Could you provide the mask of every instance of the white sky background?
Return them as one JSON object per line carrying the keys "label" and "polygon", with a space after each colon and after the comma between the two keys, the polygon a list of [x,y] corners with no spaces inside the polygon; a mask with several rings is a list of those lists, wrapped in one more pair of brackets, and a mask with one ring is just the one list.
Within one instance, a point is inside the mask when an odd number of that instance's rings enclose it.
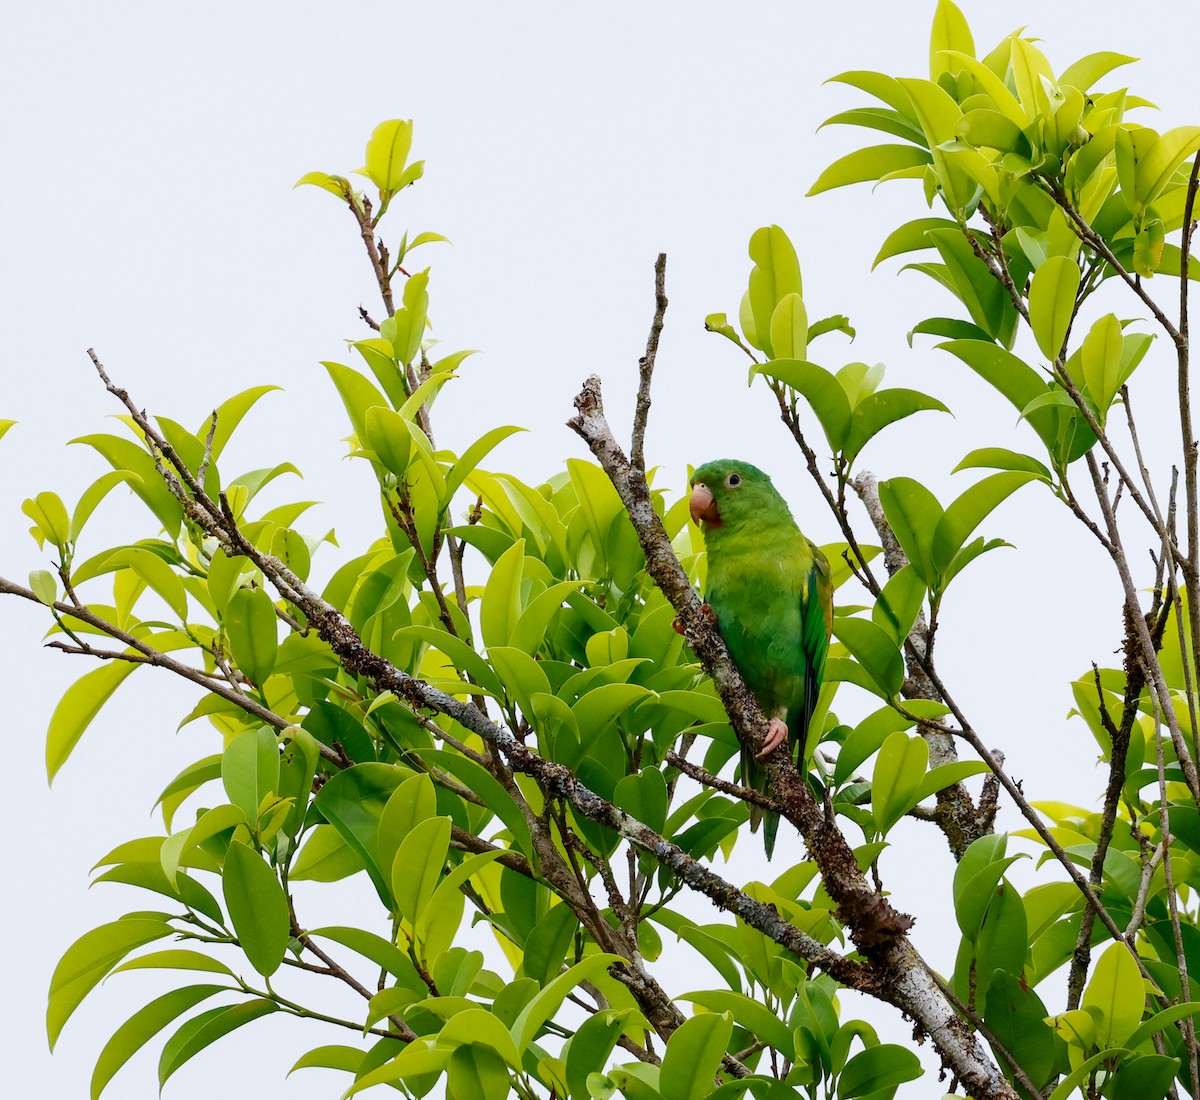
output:
{"label": "white sky background", "polygon": [[[682,490],[687,463],[733,454],[770,470],[810,536],[832,542],[837,535],[762,387],[747,389],[742,354],[701,327],[706,312],[736,312],[749,267],[745,242],[759,224],[781,223],[799,248],[810,317],[849,313],[859,338],[823,337],[813,357],[834,369],[853,359],[889,364],[888,384],[921,387],[947,401],[957,418],[925,413],[889,431],[865,453],[867,468],[924,479],[946,504],[972,477],[948,472],[975,445],[1029,445],[1009,406],[925,337],[910,351],[904,333],[921,318],[952,311],[950,299],[923,276],[869,264],[890,227],[925,212],[916,184],[802,197],[823,166],[871,135],[818,123],[866,98],[825,78],[854,67],[925,77],[932,5],[843,2],[834,5],[609,3],[595,10],[552,4],[25,4],[9,12],[0,63],[3,103],[0,415],[21,421],[0,444],[0,574],[18,581],[47,563],[27,534],[21,499],[51,488],[72,502],[108,466],[71,437],[120,429],[83,351],[91,345],[142,406],[196,426],[220,400],[255,383],[282,384],[247,419],[222,463],[225,476],[291,459],[306,479],[281,483],[271,499],[320,499],[305,529],[335,527],[342,547],[317,556],[321,577],[373,537],[379,521],[368,469],[342,460],[347,423],[319,359],[350,361],[343,340],[366,336],[355,307],[380,311],[353,221],[329,194],[291,184],[308,169],[349,173],[378,120],[412,116],[427,177],[395,203],[383,236],[432,228],[454,239],[414,254],[413,268],[433,264],[430,314],[446,349],[481,348],[434,410],[439,444],[459,448],[499,422],[529,427],[490,460],[536,483],[585,450],[564,425],[583,377],[602,374],[611,421],[626,436],[637,366],[652,310],[652,261],[666,250],[670,304],[659,360],[647,453],[666,483]],[[215,735],[199,722],[174,734],[195,693],[145,669],[119,690],[48,791],[43,762],[46,721],[65,687],[92,666],[39,647],[46,616],[11,598],[0,602],[0,676],[9,794],[0,804],[6,858],[0,903],[6,1084],[12,1095],[84,1096],[96,1054],[116,1025],[178,975],[121,975],[88,998],[49,1056],[43,1026],[45,992],[56,958],[82,931],[153,900],[121,886],[86,887],[89,866],[120,841],[162,830],[149,804],[179,768],[214,750]],[[1115,658],[1120,598],[1112,571],[1067,513],[1033,487],[999,510],[983,528],[1020,546],[982,558],[951,590],[938,647],[943,676],[988,742],[1003,749],[1028,796],[1092,803],[1102,788],[1094,744],[1080,721],[1066,722],[1070,680]],[[1195,14],[1191,4],[1146,0],[1139,4],[964,5],[981,48],[1024,23],[1042,38],[1056,70],[1094,50],[1117,49],[1148,60],[1112,78],[1160,104],[1159,129],[1192,121]],[[167,1087],[179,1099],[280,1087],[288,1098],[336,1096],[346,1079],[314,1070],[280,1081],[299,1053],[340,1036],[280,1017],[258,1022],[197,1057]],[[917,945],[948,972],[959,936],[948,913],[950,858],[933,833],[900,827],[882,871],[900,906],[918,914]],[[1175,421],[1147,418],[1171,366],[1161,342],[1139,374],[1143,434],[1158,455],[1175,445]],[[79,556],[155,530],[116,493],[92,521]],[[151,1097],[161,1036],[108,1087],[110,1097]],[[768,874],[748,843],[735,882]],[[695,975],[663,971],[670,989],[695,988]],[[801,848],[781,835],[777,874]],[[909,1095],[934,1095],[929,1077]],[[1008,806],[1000,826],[1021,827]]]}

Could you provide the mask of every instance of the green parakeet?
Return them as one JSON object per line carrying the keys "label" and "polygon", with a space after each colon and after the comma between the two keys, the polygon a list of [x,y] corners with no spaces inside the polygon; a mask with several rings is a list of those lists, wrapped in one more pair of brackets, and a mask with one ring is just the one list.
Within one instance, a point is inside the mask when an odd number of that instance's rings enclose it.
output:
{"label": "green parakeet", "polygon": [[[828,563],[821,551],[801,533],[786,504],[766,474],[746,462],[719,459],[697,468],[691,481],[690,513],[703,531],[707,552],[706,604],[711,608],[734,662],[771,723],[762,757],[787,740],[793,758],[805,739],[816,705],[827,653],[832,622],[832,586]],[[745,746],[741,753],[742,784],[766,792],[766,769]],[[765,817],[764,843],[768,859],[773,851],[779,816],[752,805],[749,812],[753,831]]]}

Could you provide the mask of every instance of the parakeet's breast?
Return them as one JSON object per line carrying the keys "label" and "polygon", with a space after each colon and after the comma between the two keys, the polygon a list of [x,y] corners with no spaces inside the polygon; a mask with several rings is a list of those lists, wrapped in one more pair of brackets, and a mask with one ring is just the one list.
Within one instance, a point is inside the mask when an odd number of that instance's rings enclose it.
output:
{"label": "parakeet's breast", "polygon": [[807,667],[802,644],[802,603],[812,562],[806,541],[797,530],[769,538],[725,540],[712,538],[709,543],[708,576],[705,598],[714,611],[732,657],[763,707],[772,708],[793,698]]}

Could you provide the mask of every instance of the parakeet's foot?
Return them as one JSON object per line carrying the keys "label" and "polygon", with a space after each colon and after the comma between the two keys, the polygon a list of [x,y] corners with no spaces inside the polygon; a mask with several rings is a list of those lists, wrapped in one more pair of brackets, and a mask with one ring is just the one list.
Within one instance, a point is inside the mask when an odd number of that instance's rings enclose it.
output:
{"label": "parakeet's foot", "polygon": [[[717,618],[710,605],[706,603],[701,605],[701,612],[711,625],[717,625]],[[677,617],[672,620],[672,627],[676,633],[684,634],[684,626],[680,619]]]}
{"label": "parakeet's foot", "polygon": [[787,740],[788,732],[787,724],[779,718],[770,718],[768,733],[763,749],[756,755],[760,759],[768,755]]}

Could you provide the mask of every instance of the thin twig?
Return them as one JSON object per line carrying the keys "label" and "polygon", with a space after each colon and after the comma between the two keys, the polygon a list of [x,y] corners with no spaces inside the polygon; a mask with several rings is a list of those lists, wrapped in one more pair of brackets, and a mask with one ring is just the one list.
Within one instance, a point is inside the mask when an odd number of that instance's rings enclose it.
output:
{"label": "thin twig", "polygon": [[639,381],[632,432],[630,459],[635,468],[645,472],[644,441],[650,404],[650,390],[656,356],[668,301],[665,291],[666,253],[660,253],[655,264],[655,297],[656,305],[645,353],[639,363]]}
{"label": "thin twig", "polygon": [[674,752],[667,752],[666,762],[691,778],[704,785],[743,801],[775,813],[782,813],[783,807],[779,802],[758,790],[732,783],[710,773],[699,766],[687,761]]}

